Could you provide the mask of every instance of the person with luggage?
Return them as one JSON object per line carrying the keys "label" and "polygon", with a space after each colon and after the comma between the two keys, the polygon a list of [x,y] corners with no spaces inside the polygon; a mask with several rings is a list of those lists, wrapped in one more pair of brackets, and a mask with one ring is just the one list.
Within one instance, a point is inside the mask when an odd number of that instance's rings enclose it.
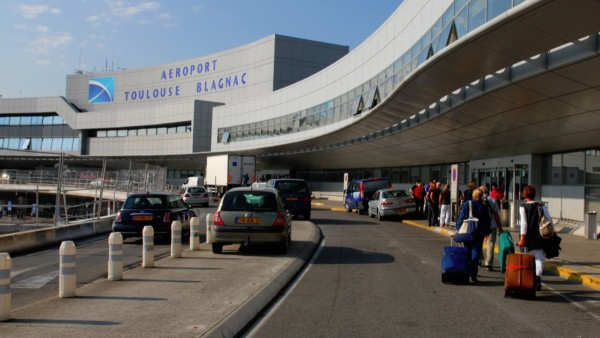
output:
{"label": "person with luggage", "polygon": [[483,197],[482,201],[487,208],[490,215],[490,234],[484,238],[484,242],[486,243],[486,247],[484,265],[487,271],[493,271],[494,251],[496,243],[497,236],[497,232],[502,233],[503,231],[500,221],[499,212],[499,208],[495,200],[488,193],[488,189],[486,186],[482,186],[479,188],[483,193]]}
{"label": "person with luggage", "polygon": [[539,230],[540,215],[537,208],[541,206],[544,216],[548,219],[552,219],[546,206],[535,201],[536,193],[536,188],[530,185],[526,185],[523,189],[523,195],[525,202],[519,207],[520,217],[520,240],[517,244],[517,246],[526,248],[526,252],[535,257],[535,286],[537,291],[541,290],[541,279],[543,271],[543,267],[545,258],[545,252],[543,248],[544,242]]}
{"label": "person with luggage", "polygon": [[467,248],[470,255],[471,282],[475,283],[478,282],[477,277],[480,257],[482,256],[482,250],[484,238],[489,232],[491,224],[490,219],[490,215],[482,201],[483,197],[483,193],[480,189],[476,188],[472,190],[472,199],[465,201],[458,216],[456,227],[458,232],[468,218],[471,210],[473,217],[478,219],[477,228],[472,235],[473,239],[470,241],[463,243]]}

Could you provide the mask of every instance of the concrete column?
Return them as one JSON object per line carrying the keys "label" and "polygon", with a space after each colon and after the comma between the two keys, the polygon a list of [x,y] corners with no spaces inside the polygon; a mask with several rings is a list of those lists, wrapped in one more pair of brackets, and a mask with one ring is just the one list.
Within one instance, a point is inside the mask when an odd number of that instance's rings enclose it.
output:
{"label": "concrete column", "polygon": [[171,227],[171,258],[179,258],[181,257],[182,245],[181,239],[182,231],[182,225],[180,221],[173,221]]}
{"label": "concrete column", "polygon": [[206,242],[207,244],[211,244],[210,229],[211,226],[213,221],[213,214],[208,213],[206,217]]}
{"label": "concrete column", "polygon": [[585,237],[588,239],[597,239],[597,215],[596,211],[589,211],[585,216]]}
{"label": "concrete column", "polygon": [[68,298],[75,297],[76,281],[76,248],[73,241],[62,241],[59,251],[60,258],[59,289],[59,298]]}
{"label": "concrete column", "polygon": [[7,253],[0,253],[0,321],[7,321],[11,319],[11,296],[10,282],[11,260],[11,256]]}
{"label": "concrete column", "polygon": [[195,251],[199,250],[200,232],[200,221],[198,217],[192,217],[190,221],[190,249],[191,251]]}
{"label": "concrete column", "polygon": [[114,232],[110,234],[108,242],[109,244],[108,276],[108,280],[121,280],[123,272],[123,263],[122,259],[123,251],[123,239],[122,235],[118,232]]}
{"label": "concrete column", "polygon": [[154,231],[152,226],[144,226],[142,233],[143,235],[143,254],[142,267],[147,268],[154,268]]}

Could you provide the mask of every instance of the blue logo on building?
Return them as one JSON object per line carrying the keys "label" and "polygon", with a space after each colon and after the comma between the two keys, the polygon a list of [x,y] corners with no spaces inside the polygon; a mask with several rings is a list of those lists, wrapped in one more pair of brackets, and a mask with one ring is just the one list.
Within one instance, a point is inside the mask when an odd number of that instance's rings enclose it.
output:
{"label": "blue logo on building", "polygon": [[103,103],[114,102],[114,77],[103,77],[99,78],[89,78],[89,89],[88,102],[93,104],[98,103]]}

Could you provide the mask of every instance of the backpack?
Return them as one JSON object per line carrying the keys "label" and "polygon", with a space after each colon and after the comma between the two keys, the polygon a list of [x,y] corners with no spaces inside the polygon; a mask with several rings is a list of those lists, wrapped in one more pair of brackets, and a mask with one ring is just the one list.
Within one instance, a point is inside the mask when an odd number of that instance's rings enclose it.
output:
{"label": "backpack", "polygon": [[540,234],[543,239],[550,239],[551,237],[554,233],[554,227],[551,219],[547,219],[543,211],[543,205],[539,202],[537,206],[537,210],[539,217],[539,228]]}

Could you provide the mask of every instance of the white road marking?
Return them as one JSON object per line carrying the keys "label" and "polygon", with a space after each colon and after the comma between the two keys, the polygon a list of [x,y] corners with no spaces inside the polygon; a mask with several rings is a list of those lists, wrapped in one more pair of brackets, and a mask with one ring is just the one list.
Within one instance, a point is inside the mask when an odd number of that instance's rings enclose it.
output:
{"label": "white road marking", "polygon": [[32,267],[28,268],[19,270],[11,270],[11,276],[10,274],[11,279],[23,273],[27,272],[36,268],[38,267]]}
{"label": "white road marking", "polygon": [[35,276],[21,281],[16,282],[11,284],[11,288],[18,289],[39,289],[41,288],[54,279],[58,276],[59,272],[60,271],[56,270],[48,273],[44,275]]}
{"label": "white road marking", "polygon": [[600,314],[595,313],[588,310],[585,306],[581,304],[583,302],[578,302],[561,293],[556,291],[552,288],[546,284],[542,283],[543,286],[551,291],[556,294],[560,296],[566,300],[571,304],[577,308],[585,312],[593,318],[599,321],[600,321]]}

